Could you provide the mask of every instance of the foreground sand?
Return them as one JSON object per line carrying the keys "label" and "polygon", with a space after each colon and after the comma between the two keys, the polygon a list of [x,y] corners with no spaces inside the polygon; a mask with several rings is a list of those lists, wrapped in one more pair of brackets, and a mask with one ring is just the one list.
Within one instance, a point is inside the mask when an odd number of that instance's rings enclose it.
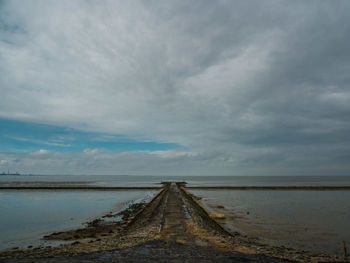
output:
{"label": "foreground sand", "polygon": [[0,262],[345,262],[340,258],[333,258],[327,255],[315,254],[283,247],[265,245],[238,233],[229,233],[219,224],[208,216],[207,212],[198,204],[195,197],[189,194],[181,183],[165,183],[162,191],[148,204],[138,204],[119,214],[110,216],[120,216],[124,219],[117,223],[108,223],[98,220],[91,222],[86,228],[71,231],[55,233],[45,237],[46,239],[67,240],[72,242],[56,247],[31,248],[24,250],[11,250],[0,253]]}

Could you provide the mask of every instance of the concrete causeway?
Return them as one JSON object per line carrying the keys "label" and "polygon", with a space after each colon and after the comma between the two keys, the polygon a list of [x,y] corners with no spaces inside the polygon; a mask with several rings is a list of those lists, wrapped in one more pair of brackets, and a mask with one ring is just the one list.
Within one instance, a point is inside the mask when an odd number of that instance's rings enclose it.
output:
{"label": "concrete causeway", "polygon": [[184,208],[184,204],[182,200],[181,195],[177,186],[175,183],[171,183],[167,197],[164,212],[163,224],[161,229],[161,233],[163,237],[168,238],[173,241],[184,240],[188,238],[185,232],[185,227],[184,223],[185,217]]}

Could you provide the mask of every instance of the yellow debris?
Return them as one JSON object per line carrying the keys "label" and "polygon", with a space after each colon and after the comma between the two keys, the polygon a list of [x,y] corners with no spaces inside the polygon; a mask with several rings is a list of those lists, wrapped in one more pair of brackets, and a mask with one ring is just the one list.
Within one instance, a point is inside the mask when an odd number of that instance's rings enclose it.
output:
{"label": "yellow debris", "polygon": [[223,214],[209,214],[209,217],[213,219],[224,219],[225,217],[225,215]]}

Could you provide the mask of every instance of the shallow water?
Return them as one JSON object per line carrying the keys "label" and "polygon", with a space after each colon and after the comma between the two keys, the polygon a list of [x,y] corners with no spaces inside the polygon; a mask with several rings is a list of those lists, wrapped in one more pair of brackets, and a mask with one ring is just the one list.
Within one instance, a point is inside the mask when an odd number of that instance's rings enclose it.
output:
{"label": "shallow water", "polygon": [[110,211],[120,211],[132,202],[138,202],[144,199],[148,200],[158,191],[72,191],[16,191],[2,190],[0,194],[0,249],[12,247],[24,247],[34,243],[35,245],[49,243],[48,241],[40,241],[39,239],[44,235],[55,231],[59,231],[79,227],[84,223]]}
{"label": "shallow water", "polygon": [[[350,242],[350,191],[281,191],[217,190],[191,190],[190,192],[198,196],[203,197],[200,202],[212,213],[225,213],[226,219],[220,222],[231,231],[238,231],[254,237],[258,237],[268,243],[273,244],[281,244],[290,247],[318,252],[327,252],[333,254],[343,255],[343,240]],[[224,209],[217,208],[218,203],[224,205]]]}

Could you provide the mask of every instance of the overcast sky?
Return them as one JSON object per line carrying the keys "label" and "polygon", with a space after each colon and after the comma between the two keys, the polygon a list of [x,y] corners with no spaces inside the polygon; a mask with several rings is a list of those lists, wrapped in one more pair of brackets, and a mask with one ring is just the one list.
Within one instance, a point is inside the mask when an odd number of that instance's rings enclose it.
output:
{"label": "overcast sky", "polygon": [[119,174],[248,175],[321,175],[350,174],[350,1],[211,1],[122,1],[36,0],[20,1],[0,1],[0,172],[8,169],[25,173],[66,174]]}

